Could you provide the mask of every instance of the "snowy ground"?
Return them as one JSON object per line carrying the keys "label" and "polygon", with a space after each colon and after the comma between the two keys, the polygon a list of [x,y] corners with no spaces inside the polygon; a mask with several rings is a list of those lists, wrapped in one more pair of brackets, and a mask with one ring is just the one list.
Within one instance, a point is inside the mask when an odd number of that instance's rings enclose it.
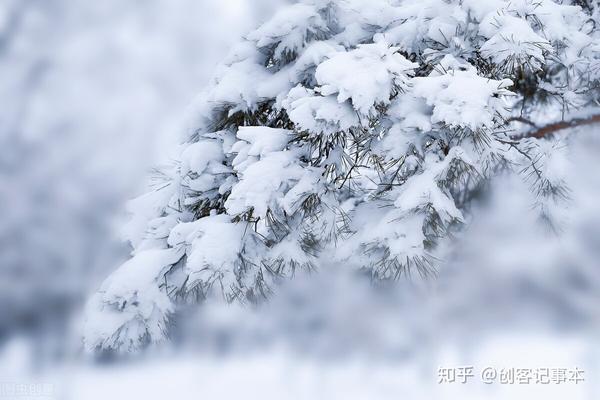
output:
{"label": "snowy ground", "polygon": [[[33,374],[16,371],[19,364],[24,368],[22,356],[16,344],[3,355],[2,367],[3,371],[2,387],[5,395],[22,383],[41,390],[38,396],[0,396],[0,398],[17,398],[90,400],[111,399],[184,399],[188,398],[265,400],[272,399],[424,399],[565,399],[596,399],[600,393],[597,359],[583,341],[573,337],[548,336],[539,334],[498,336],[485,342],[469,355],[448,348],[427,363],[418,364],[369,358],[363,356],[329,360],[298,356],[286,351],[272,350],[258,353],[223,356],[213,355],[166,355],[114,365],[95,366],[90,364],[72,363]],[[563,367],[568,369],[578,367],[585,371],[584,382],[553,384],[483,384],[479,373],[486,366],[524,368]],[[451,367],[473,365],[475,373],[468,383],[438,383],[438,367]]]}

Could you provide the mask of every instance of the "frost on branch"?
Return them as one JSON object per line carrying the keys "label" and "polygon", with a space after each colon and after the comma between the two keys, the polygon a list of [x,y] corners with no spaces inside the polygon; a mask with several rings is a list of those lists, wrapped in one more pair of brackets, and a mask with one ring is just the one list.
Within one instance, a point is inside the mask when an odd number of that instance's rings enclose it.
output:
{"label": "frost on branch", "polygon": [[535,138],[519,139],[544,116],[560,120],[576,109],[597,107],[600,57],[596,10],[545,0],[493,1],[457,0],[306,0],[286,8],[241,41],[217,69],[209,87],[200,95],[177,162],[160,170],[150,192],[130,204],[134,219],[125,231],[134,248],[133,258],[110,276],[90,304],[86,342],[90,349],[130,350],[161,339],[179,305],[217,296],[232,300],[256,302],[268,297],[278,282],[304,270],[335,263],[367,272],[375,279],[397,279],[414,271],[424,277],[436,273],[440,245],[468,222],[470,205],[497,173],[521,173],[536,197],[542,219],[556,225],[556,204],[565,201],[569,192],[560,176],[555,147]]}

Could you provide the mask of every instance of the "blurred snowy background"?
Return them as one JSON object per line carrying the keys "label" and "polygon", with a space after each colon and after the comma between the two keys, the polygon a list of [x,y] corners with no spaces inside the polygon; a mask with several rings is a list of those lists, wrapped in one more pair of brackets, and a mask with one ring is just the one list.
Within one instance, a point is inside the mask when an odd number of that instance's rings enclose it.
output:
{"label": "blurred snowy background", "polygon": [[[564,168],[573,201],[565,211],[566,228],[559,240],[540,233],[532,222],[529,193],[518,180],[510,178],[498,183],[471,230],[455,240],[460,243],[436,283],[409,281],[376,289],[337,266],[317,276],[301,276],[260,310],[237,305],[208,304],[181,319],[173,344],[162,353],[100,367],[81,355],[78,318],[86,297],[127,255],[129,248],[118,240],[116,231],[125,212],[125,201],[141,192],[149,170],[178,140],[178,131],[188,105],[209,78],[214,67],[240,35],[271,15],[285,0],[104,0],[99,2],[70,0],[0,0],[0,317],[0,398],[27,398],[13,395],[19,384],[47,383],[51,388],[36,398],[61,399],[197,397],[243,398],[475,398],[508,395],[514,398],[599,398],[600,262],[600,178],[597,172],[600,138],[597,126],[563,133]],[[471,365],[481,368],[488,365],[522,367],[579,367],[586,370],[585,385],[502,387],[437,385],[438,366]],[[502,193],[502,200],[496,200],[493,193]]]}
{"label": "blurred snowy background", "polygon": [[168,0],[87,2],[66,0],[1,0],[0,5],[0,97],[2,101],[0,112],[0,299],[0,337],[7,337],[19,331],[29,334],[52,329],[63,329],[71,312],[128,251],[113,232],[126,200],[139,194],[149,169],[158,162],[158,148],[164,159],[178,139],[175,133],[188,105],[208,79],[216,63],[226,54],[230,45],[253,26],[259,18],[267,18],[276,6],[277,1],[259,1],[233,0],[223,1]]}

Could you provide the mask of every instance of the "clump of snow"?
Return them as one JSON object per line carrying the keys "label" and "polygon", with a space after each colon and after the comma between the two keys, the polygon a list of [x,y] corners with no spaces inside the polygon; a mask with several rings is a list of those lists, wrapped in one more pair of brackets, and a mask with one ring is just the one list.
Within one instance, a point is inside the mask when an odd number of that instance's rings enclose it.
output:
{"label": "clump of snow", "polygon": [[489,39],[481,46],[481,51],[483,56],[489,58],[496,64],[506,70],[511,71],[524,66],[528,67],[532,70],[539,70],[545,61],[545,57],[553,52],[553,48],[547,40],[539,35],[534,31],[526,20],[508,15],[488,15],[479,28],[482,35]]}
{"label": "clump of snow", "polygon": [[290,119],[301,129],[316,134],[333,134],[337,132],[344,131],[356,126],[360,126],[360,121],[353,109],[351,105],[345,102],[340,103],[334,96],[321,96],[315,93],[315,91],[299,86],[289,92],[287,99],[284,102],[284,107],[288,111]]}
{"label": "clump of snow", "polygon": [[171,301],[165,291],[159,288],[161,278],[170,266],[179,261],[181,254],[176,248],[141,251],[123,265],[103,283],[100,289],[90,300],[88,306],[89,310],[85,330],[85,344],[88,349],[102,348],[107,349],[119,349],[127,351],[132,351],[145,344],[163,340],[167,327],[168,317],[174,309]]}
{"label": "clump of snow", "polygon": [[334,54],[327,60],[321,63],[316,69],[315,76],[320,87],[320,92],[325,96],[337,93],[337,101],[341,103],[350,99],[354,108],[363,115],[367,116],[373,113],[373,106],[380,104],[388,104],[393,94],[407,90],[409,77],[418,65],[407,60],[398,53],[398,48],[390,47],[380,35],[374,39],[376,43],[360,45],[354,50],[347,52],[339,52]]}
{"label": "clump of snow", "polygon": [[296,4],[278,12],[273,18],[251,33],[247,36],[249,40],[255,41],[257,46],[262,48],[274,45],[273,56],[277,59],[284,57],[286,53],[295,53],[302,49],[310,36],[317,36],[328,31],[328,27],[326,22],[315,7],[308,4]]}
{"label": "clump of snow", "polygon": [[464,70],[458,69],[439,76],[419,77],[414,79],[412,92],[415,96],[423,98],[428,106],[432,108],[431,119],[432,123],[442,123],[454,127],[466,126],[473,130],[493,127],[499,117],[508,116],[508,104],[503,98],[511,94],[507,89],[513,83],[507,79],[500,81],[492,80],[480,77],[474,69]]}

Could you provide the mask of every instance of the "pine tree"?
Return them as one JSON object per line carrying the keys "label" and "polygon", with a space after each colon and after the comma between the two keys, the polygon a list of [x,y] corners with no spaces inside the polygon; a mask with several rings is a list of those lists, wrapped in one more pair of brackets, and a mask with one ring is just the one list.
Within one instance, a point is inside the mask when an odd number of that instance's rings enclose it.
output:
{"label": "pine tree", "polygon": [[287,7],[246,37],[231,51],[196,104],[194,126],[188,133],[178,161],[157,173],[155,187],[132,203],[133,219],[127,232],[134,249],[132,258],[110,276],[90,302],[85,345],[91,349],[131,350],[163,339],[178,305],[217,295],[225,299],[256,302],[268,297],[278,280],[292,277],[296,271],[339,263],[370,273],[374,279],[397,279],[412,272],[424,277],[435,274],[438,263],[437,248],[468,223],[470,203],[484,192],[488,181],[504,171],[519,171],[537,197],[541,219],[557,230],[561,222],[552,214],[568,200],[568,187],[551,161],[560,144],[546,139],[563,124],[591,123],[598,109],[600,70],[598,11],[590,3],[575,5],[547,0],[492,1],[466,0],[308,0]]}

